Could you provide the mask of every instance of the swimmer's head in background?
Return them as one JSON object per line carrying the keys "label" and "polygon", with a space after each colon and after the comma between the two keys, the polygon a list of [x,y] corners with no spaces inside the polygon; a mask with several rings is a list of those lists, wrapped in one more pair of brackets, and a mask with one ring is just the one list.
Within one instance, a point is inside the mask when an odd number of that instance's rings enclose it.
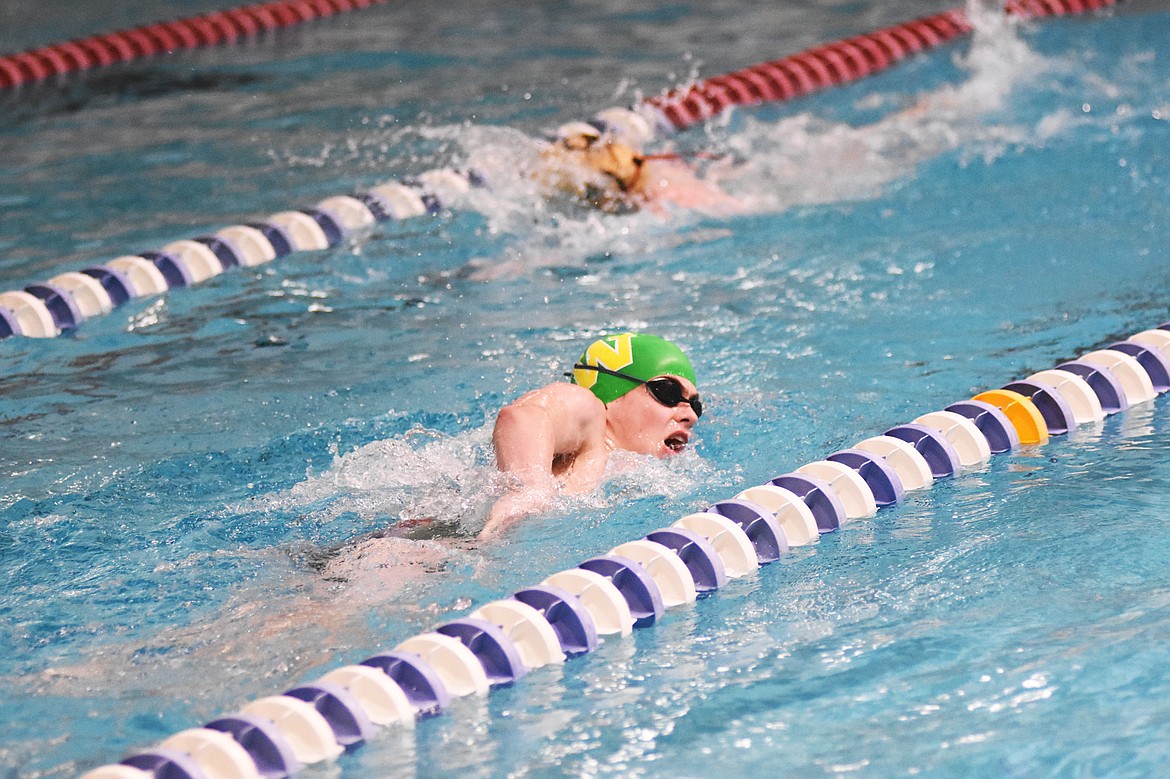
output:
{"label": "swimmer's head in background", "polygon": [[575,121],[558,127],[554,137],[554,143],[566,151],[574,153],[581,164],[610,178],[620,192],[629,192],[638,180],[643,159],[635,147],[594,123]]}
{"label": "swimmer's head in background", "polygon": [[[655,125],[647,114],[625,108],[614,107],[600,111],[589,122],[610,136],[636,149],[641,149],[654,139],[656,132]],[[663,130],[669,129],[664,125]]]}
{"label": "swimmer's head in background", "polygon": [[571,121],[563,124],[545,138],[550,142],[571,151],[582,151],[596,145],[617,144],[638,152],[656,137],[655,124],[647,115],[631,109],[614,107],[599,112],[589,121]]}
{"label": "swimmer's head in background", "polygon": [[697,384],[692,364],[679,347],[660,337],[647,334],[624,333],[602,338],[591,344],[580,357],[572,373],[572,382],[588,389],[607,405],[640,385],[634,381],[587,367],[592,366],[619,373],[642,382],[668,374],[685,378],[693,384]]}
{"label": "swimmer's head in background", "polygon": [[595,125],[586,122],[574,121],[558,127],[552,139],[556,143],[567,149],[574,151],[582,151],[588,149],[600,139],[602,135],[601,129]]}

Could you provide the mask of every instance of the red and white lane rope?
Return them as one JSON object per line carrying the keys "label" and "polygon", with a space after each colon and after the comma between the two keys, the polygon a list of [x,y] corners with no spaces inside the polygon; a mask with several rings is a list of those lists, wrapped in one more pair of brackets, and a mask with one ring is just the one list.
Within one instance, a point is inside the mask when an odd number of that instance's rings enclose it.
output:
{"label": "red and white lane rope", "polygon": [[[747,106],[791,99],[835,85],[854,81],[887,68],[911,55],[940,45],[972,31],[972,23],[964,9],[957,9],[910,21],[711,78],[649,98],[642,104],[659,112],[669,126],[679,130],[707,120],[734,106]],[[1007,15],[1023,18],[1066,15],[1099,10],[1115,5],[1119,0],[1008,0],[1004,10]]]}
{"label": "red and white lane rope", "polygon": [[274,0],[269,2],[94,36],[0,57],[0,89],[41,81],[57,75],[115,64],[175,51],[229,43],[270,31],[333,15],[382,3],[387,0]]}

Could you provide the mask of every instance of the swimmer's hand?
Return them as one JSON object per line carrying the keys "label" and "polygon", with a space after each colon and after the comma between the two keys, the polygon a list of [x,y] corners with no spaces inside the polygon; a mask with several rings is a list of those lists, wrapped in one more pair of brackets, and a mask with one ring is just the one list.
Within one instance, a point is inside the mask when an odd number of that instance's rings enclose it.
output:
{"label": "swimmer's hand", "polygon": [[487,522],[478,537],[482,540],[492,540],[499,537],[509,528],[525,517],[547,511],[552,505],[555,499],[555,490],[548,487],[543,488],[521,488],[509,492],[497,500],[489,514]]}

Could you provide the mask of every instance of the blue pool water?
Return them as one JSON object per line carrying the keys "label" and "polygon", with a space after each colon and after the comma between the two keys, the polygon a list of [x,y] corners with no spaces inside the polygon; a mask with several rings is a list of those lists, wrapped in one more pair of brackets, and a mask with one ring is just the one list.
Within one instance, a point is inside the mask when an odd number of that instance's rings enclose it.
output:
{"label": "blue pool water", "polygon": [[[244,46],[185,53],[0,96],[0,275],[4,289],[445,164],[474,165],[495,177],[455,212],[385,226],[335,251],[306,253],[123,308],[61,339],[0,341],[0,625],[4,775],[71,776],[396,643],[718,500],[916,417],[1168,320],[1169,14],[1136,0],[1121,15],[993,29],[864,81],[797,102],[747,111],[673,139],[679,149],[728,155],[725,186],[753,206],[744,216],[601,216],[542,201],[511,173],[549,128],[668,87],[951,7],[949,3],[820,2],[788,6],[727,0],[699,5],[399,2],[291,30]],[[630,637],[419,723],[416,732],[394,729],[308,776],[585,775],[1152,776],[1170,759],[1170,685],[1163,669],[1170,625],[1167,410],[1162,398],[1038,448],[1025,448],[857,522]],[[472,542],[498,484],[490,464],[490,422],[503,402],[558,377],[590,339],[618,329],[646,329],[678,340],[693,356],[708,407],[694,450],[668,463],[633,460],[597,494],[569,499],[493,544]],[[8,51],[218,7],[220,3],[153,3],[153,12],[95,1],[79,12],[17,2],[0,11],[0,49]],[[362,542],[365,534],[416,517],[436,517],[445,537]],[[311,563],[341,545],[323,573]]]}

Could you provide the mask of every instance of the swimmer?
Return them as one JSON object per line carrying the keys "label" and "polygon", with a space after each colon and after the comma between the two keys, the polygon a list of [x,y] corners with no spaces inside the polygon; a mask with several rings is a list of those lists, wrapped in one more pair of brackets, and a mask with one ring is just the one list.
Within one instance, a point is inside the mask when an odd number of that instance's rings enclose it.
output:
{"label": "swimmer", "polygon": [[601,483],[611,452],[621,450],[664,458],[682,452],[690,441],[693,428],[702,413],[694,371],[686,355],[672,343],[654,335],[625,333],[600,339],[587,348],[573,368],[570,383],[555,383],[525,394],[499,411],[493,434],[497,468],[514,479],[514,487],[494,505],[480,537],[493,537],[521,518],[548,509],[558,494],[578,494],[593,490]]}
{"label": "swimmer", "polygon": [[608,213],[623,214],[646,208],[662,214],[671,206],[713,215],[742,212],[745,208],[741,202],[710,182],[702,179],[676,154],[643,154],[617,134],[599,129],[595,124],[573,121],[559,129],[554,140],[541,151],[541,167],[535,177],[549,190],[570,194],[583,203]]}

